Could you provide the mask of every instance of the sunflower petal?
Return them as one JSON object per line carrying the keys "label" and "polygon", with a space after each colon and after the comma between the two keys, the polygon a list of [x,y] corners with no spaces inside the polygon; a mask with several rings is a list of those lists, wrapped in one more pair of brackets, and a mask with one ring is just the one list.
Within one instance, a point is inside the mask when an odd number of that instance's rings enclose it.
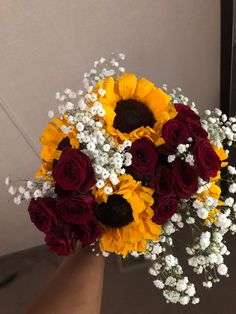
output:
{"label": "sunflower petal", "polygon": [[102,86],[99,87],[103,89],[107,92],[106,93],[104,96],[99,97],[99,101],[104,105],[111,107],[114,110],[116,106],[117,101],[119,100],[119,96],[115,91],[115,85],[113,77],[108,77],[104,82]]}
{"label": "sunflower petal", "polygon": [[166,111],[166,110],[168,107],[171,97],[171,96],[168,95],[163,91],[159,88],[154,88],[145,98],[145,103],[153,113],[156,120],[158,121],[158,114],[162,111]]}
{"label": "sunflower petal", "polygon": [[155,85],[151,82],[148,80],[144,78],[140,78],[137,83],[136,89],[135,91],[134,98],[138,100],[139,101],[143,101],[148,94],[155,88]]}
{"label": "sunflower petal", "polygon": [[112,108],[111,106],[104,104],[103,103],[103,107],[105,111],[106,112],[104,117],[103,118],[105,121],[108,127],[113,125],[116,113],[115,112]]}
{"label": "sunflower petal", "polygon": [[117,78],[119,92],[121,99],[125,100],[127,99],[131,99],[134,97],[135,89],[136,91],[137,80],[136,76],[133,74],[125,73],[123,77],[121,77]]}

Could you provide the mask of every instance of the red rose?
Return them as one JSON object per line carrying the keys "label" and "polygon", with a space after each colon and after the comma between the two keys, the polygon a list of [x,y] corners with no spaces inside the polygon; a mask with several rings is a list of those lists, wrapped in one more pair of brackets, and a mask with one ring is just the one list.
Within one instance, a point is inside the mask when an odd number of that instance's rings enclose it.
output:
{"label": "red rose", "polygon": [[169,146],[179,146],[177,145],[182,144],[186,143],[189,136],[188,130],[185,124],[181,121],[177,119],[172,119],[168,121],[163,125],[162,134],[166,144]]}
{"label": "red rose", "polygon": [[96,182],[91,162],[87,155],[75,149],[66,148],[63,151],[59,160],[53,169],[52,174],[53,178],[60,187],[65,190],[70,190],[79,191],[85,193],[89,191],[93,186]]}
{"label": "red rose", "polygon": [[196,121],[192,120],[187,120],[188,129],[191,137],[194,139],[198,137],[205,138],[209,137],[208,136],[208,134],[205,129],[203,129],[200,123]]}
{"label": "red rose", "polygon": [[74,253],[77,241],[77,237],[75,232],[74,231],[74,226],[68,225],[70,224],[66,224],[64,225],[58,226],[52,231],[46,234],[45,241],[50,250],[61,256],[66,256],[70,255]]}
{"label": "red rose", "polygon": [[168,156],[171,155],[175,155],[176,153],[176,148],[174,147],[166,146],[168,145],[164,144],[158,147],[157,146],[158,162],[158,167],[164,166],[164,165],[168,167],[170,166],[170,163],[168,161]]}
{"label": "red rose", "polygon": [[154,144],[150,141],[145,138],[144,138],[134,141],[129,151],[130,154],[131,152],[132,158],[132,164],[127,169],[127,173],[130,173],[135,179],[140,180],[149,180],[154,174],[157,161],[157,152],[156,152]]}
{"label": "red rose", "polygon": [[182,120],[184,123],[188,119],[194,120],[200,122],[200,117],[192,110],[186,105],[178,103],[179,104],[175,104],[175,108],[178,113],[177,117],[175,118]]}
{"label": "red rose", "polygon": [[82,194],[76,193],[75,193],[63,198],[58,200],[56,208],[60,216],[65,221],[69,223],[76,224],[84,224],[92,218],[95,205],[96,205],[95,199],[91,193]]}
{"label": "red rose", "polygon": [[187,199],[191,197],[198,189],[198,172],[196,167],[191,166],[186,162],[178,158],[174,161],[172,165],[172,173],[175,179],[175,191],[177,195],[180,199]]}
{"label": "red rose", "polygon": [[52,198],[38,198],[37,200],[33,199],[31,199],[28,209],[31,220],[39,230],[46,233],[50,231],[51,231],[52,228],[54,224],[57,224],[56,209],[56,201]]}
{"label": "red rose", "polygon": [[73,191],[68,190],[64,190],[57,184],[55,184],[55,186],[54,190],[58,197],[61,198],[67,197],[71,194],[75,192]]}
{"label": "red rose", "polygon": [[173,192],[174,188],[174,178],[172,174],[170,169],[164,166],[160,167],[162,168],[157,169],[157,174],[153,181],[153,187],[158,194],[168,194]]}
{"label": "red rose", "polygon": [[94,243],[98,237],[101,233],[101,231],[97,221],[95,218],[93,218],[85,224],[78,226],[76,233],[77,238],[81,241],[83,247],[88,246]]}
{"label": "red rose", "polygon": [[199,171],[199,175],[202,179],[206,181],[210,179],[211,177],[215,177],[220,169],[221,168],[221,164],[220,160],[218,156],[214,150],[208,139],[201,138],[197,138],[194,144],[193,151],[197,161],[197,166]]}
{"label": "red rose", "polygon": [[161,225],[165,223],[169,218],[171,218],[176,211],[178,206],[178,198],[173,194],[164,194],[157,198],[153,206],[154,214],[153,221],[159,225]]}

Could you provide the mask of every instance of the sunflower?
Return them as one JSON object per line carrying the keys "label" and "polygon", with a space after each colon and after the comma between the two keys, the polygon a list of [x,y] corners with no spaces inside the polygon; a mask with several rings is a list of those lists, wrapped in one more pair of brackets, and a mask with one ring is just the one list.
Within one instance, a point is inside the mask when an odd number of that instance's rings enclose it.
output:
{"label": "sunflower", "polygon": [[108,133],[115,137],[117,141],[129,139],[133,141],[140,138],[145,137],[153,141],[156,145],[160,145],[164,143],[161,133],[163,124],[177,115],[176,111],[174,107],[170,102],[171,97],[168,95],[161,89],[157,87],[151,82],[143,78],[138,79],[134,74],[125,73],[122,77],[116,77],[115,81],[113,77],[109,77],[103,81],[99,83],[97,89],[102,89],[106,91],[105,96],[99,97],[99,100],[102,104],[105,111],[104,119],[106,124],[106,129]]}
{"label": "sunflower", "polygon": [[52,177],[50,176],[48,176],[48,172],[51,172],[52,168],[52,163],[47,163],[43,161],[42,161],[40,165],[39,170],[36,172],[35,177],[37,179],[39,179],[43,177],[46,181],[52,181]]}
{"label": "sunflower", "polygon": [[40,165],[40,170],[36,173],[35,178],[44,177],[46,178],[47,171],[51,171],[52,167],[52,163],[54,159],[59,160],[61,153],[60,146],[64,145],[64,142],[74,148],[79,148],[79,143],[77,139],[75,130],[66,134],[62,132],[61,127],[64,125],[69,125],[65,119],[61,120],[61,119],[55,117],[52,122],[48,123],[48,127],[44,129],[43,133],[40,137],[40,141],[43,146],[42,151],[41,149],[40,155],[42,159],[42,163]]}
{"label": "sunflower", "polygon": [[141,186],[141,182],[137,182],[130,175],[124,174],[119,178],[120,182],[113,194],[108,196],[100,192],[97,194],[95,190],[93,192],[96,198],[98,197],[101,202],[103,198],[103,202],[98,205],[95,214],[97,218],[102,224],[104,228],[104,232],[99,241],[101,251],[108,252],[113,252],[126,256],[130,251],[145,252],[147,243],[147,240],[158,240],[161,233],[161,227],[153,222],[152,219],[154,213],[151,207],[154,201],[152,196],[153,192],[153,189]]}
{"label": "sunflower", "polygon": [[64,119],[62,120],[58,118],[54,118],[52,124],[52,122],[48,123],[48,127],[44,129],[43,133],[40,137],[40,141],[43,146],[40,155],[43,160],[47,162],[52,162],[53,159],[59,144],[65,138],[69,138],[70,142],[70,145],[74,148],[78,148],[79,144],[79,143],[76,137],[76,133],[73,129],[73,131],[66,134],[62,132],[61,128],[63,125],[67,125],[67,121]]}

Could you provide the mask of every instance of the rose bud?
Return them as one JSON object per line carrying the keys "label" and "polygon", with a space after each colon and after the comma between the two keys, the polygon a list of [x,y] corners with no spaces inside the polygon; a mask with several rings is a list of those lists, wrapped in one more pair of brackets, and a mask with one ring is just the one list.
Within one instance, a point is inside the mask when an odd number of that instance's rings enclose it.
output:
{"label": "rose bud", "polygon": [[33,199],[31,199],[28,209],[31,220],[39,230],[45,233],[49,232],[57,222],[58,220],[56,216],[56,203],[55,199],[51,198],[38,198],[37,200]]}
{"label": "rose bud", "polygon": [[75,149],[66,148],[63,151],[59,160],[53,169],[52,174],[53,178],[60,187],[65,190],[70,190],[79,191],[85,193],[89,191],[93,187],[96,182],[94,173],[91,161],[87,155],[82,152]]}
{"label": "rose bud", "polygon": [[210,179],[211,177],[215,177],[220,169],[221,168],[221,164],[220,159],[214,150],[208,139],[201,138],[197,138],[194,144],[193,151],[194,154],[196,158],[198,170],[199,170],[199,175],[202,179],[206,181]]}

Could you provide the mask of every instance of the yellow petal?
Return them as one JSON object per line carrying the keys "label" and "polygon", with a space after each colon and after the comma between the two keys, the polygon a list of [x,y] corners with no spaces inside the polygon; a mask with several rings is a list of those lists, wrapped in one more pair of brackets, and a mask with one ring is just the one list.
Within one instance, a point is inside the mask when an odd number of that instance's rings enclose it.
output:
{"label": "yellow petal", "polygon": [[52,146],[44,146],[41,151],[40,153],[40,157],[45,161],[47,162],[51,162],[53,158],[53,154],[55,153],[57,146],[50,145]]}
{"label": "yellow petal", "polygon": [[79,146],[79,141],[75,138],[70,138],[70,143],[72,147],[77,149]]}
{"label": "yellow petal", "polygon": [[40,141],[43,145],[47,145],[53,143],[57,143],[64,138],[63,137],[58,131],[58,128],[52,123],[48,123],[48,127],[44,129],[43,133],[40,137]]}
{"label": "yellow petal", "polygon": [[103,118],[105,121],[108,127],[113,125],[116,113],[115,112],[110,106],[103,104],[103,107],[105,111],[106,112],[104,117]]}
{"label": "yellow petal", "polygon": [[168,107],[171,98],[172,97],[168,95],[163,91],[159,88],[154,88],[145,98],[145,103],[153,113],[155,118],[157,121],[158,123],[158,113],[162,112],[160,111],[165,111]]}
{"label": "yellow petal", "polygon": [[132,99],[134,97],[135,89],[136,91],[137,80],[136,76],[133,74],[125,73],[123,77],[119,77],[117,78],[118,84],[118,88],[121,99],[125,99],[124,100],[128,99]]}
{"label": "yellow petal", "polygon": [[146,78],[140,78],[137,83],[136,90],[135,89],[134,99],[137,99],[139,101],[143,101],[148,94],[154,89],[155,85],[151,82],[150,81],[145,79]]}
{"label": "yellow petal", "polygon": [[214,184],[212,184],[209,189],[212,197],[215,198],[219,199],[219,198],[221,194],[221,189],[218,185]]}
{"label": "yellow petal", "polygon": [[107,77],[109,78],[105,79],[102,85],[97,87],[104,89],[106,92],[107,93],[103,96],[99,97],[99,100],[102,104],[112,108],[114,110],[116,106],[117,101],[121,98],[119,96],[115,91],[115,85],[113,77]]}
{"label": "yellow petal", "polygon": [[62,152],[63,151],[56,150],[53,156],[53,159],[59,160],[61,156]]}
{"label": "yellow petal", "polygon": [[226,160],[228,159],[228,155],[224,149],[223,147],[217,148],[219,147],[213,146],[213,148],[217,154],[220,159],[222,163],[221,162],[221,167],[225,167],[229,164],[228,163]]}
{"label": "yellow petal", "polygon": [[210,182],[216,182],[220,180],[221,176],[221,171],[218,171],[216,177],[210,178]]}
{"label": "yellow petal", "polygon": [[137,224],[135,223],[131,223],[127,226],[122,228],[122,232],[123,240],[126,242],[137,242],[142,240],[143,238],[142,234],[141,233],[138,228]]}
{"label": "yellow petal", "polygon": [[162,227],[156,224],[150,220],[147,220],[147,221],[144,219],[140,221],[139,228],[144,236],[146,238],[144,239],[148,239],[157,240],[158,239],[162,231]]}

